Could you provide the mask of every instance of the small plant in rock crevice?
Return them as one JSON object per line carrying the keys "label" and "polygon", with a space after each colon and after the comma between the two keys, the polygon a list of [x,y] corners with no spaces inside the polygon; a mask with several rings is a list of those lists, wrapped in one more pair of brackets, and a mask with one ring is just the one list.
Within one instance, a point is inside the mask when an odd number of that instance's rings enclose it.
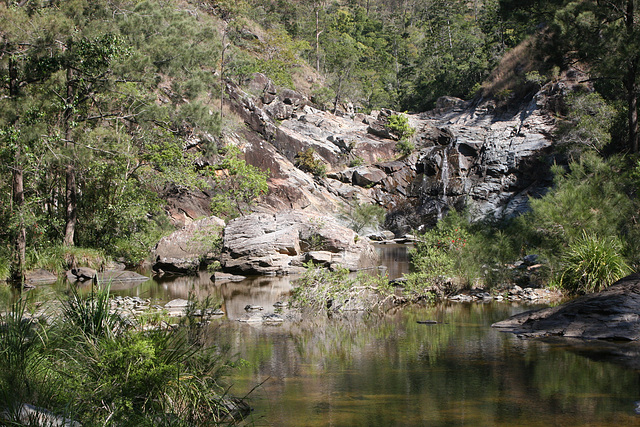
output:
{"label": "small plant in rock crevice", "polygon": [[315,176],[324,177],[326,174],[326,166],[322,160],[316,158],[315,151],[312,147],[305,150],[298,153],[295,158],[295,166],[301,170],[312,174]]}

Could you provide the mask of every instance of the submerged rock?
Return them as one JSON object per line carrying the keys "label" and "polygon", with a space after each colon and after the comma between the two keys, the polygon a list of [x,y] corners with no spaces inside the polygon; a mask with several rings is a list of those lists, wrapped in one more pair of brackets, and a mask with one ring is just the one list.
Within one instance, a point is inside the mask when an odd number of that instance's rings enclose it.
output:
{"label": "submerged rock", "polygon": [[640,273],[635,273],[620,280],[602,292],[585,295],[558,306],[518,314],[507,319],[493,324],[492,327],[498,328],[527,336],[558,336],[575,338],[636,341],[640,340]]}

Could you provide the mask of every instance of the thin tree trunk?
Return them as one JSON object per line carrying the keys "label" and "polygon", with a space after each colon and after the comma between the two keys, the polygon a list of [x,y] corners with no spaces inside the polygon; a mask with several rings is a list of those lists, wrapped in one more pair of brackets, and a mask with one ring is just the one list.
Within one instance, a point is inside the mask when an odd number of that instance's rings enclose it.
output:
{"label": "thin tree trunk", "polygon": [[320,71],[320,61],[319,38],[322,32],[319,28],[319,13],[320,5],[316,2],[314,6],[315,12],[316,23],[315,28],[315,35],[316,41],[315,45],[316,67],[316,71],[319,75]]}
{"label": "thin tree trunk", "polygon": [[222,49],[221,53],[220,74],[220,117],[222,120],[224,113],[223,114],[224,95],[224,79],[225,55],[228,44],[225,45],[226,41],[227,34],[228,28],[228,22],[224,20],[224,26],[222,38]]}
{"label": "thin tree trunk", "polygon": [[18,228],[16,238],[14,244],[14,257],[11,270],[11,280],[17,287],[22,288],[25,278],[26,250],[26,232],[23,215],[24,201],[24,189],[23,172],[21,162],[21,150],[18,146],[15,156],[14,168],[12,172],[13,211],[18,214]]}
{"label": "thin tree trunk", "polygon": [[[12,172],[12,191],[13,195],[12,200],[12,212],[18,215],[18,227],[14,244],[14,250],[11,267],[11,280],[17,287],[21,289],[24,283],[25,278],[26,248],[26,231],[23,214],[24,204],[24,178],[21,151],[21,147],[18,143],[14,157],[14,166]],[[14,59],[10,57],[9,62],[9,95],[13,102],[17,104],[18,92],[18,85],[17,66]]]}
{"label": "thin tree trunk", "polygon": [[[638,111],[637,106],[638,86],[636,82],[638,70],[638,64],[640,60],[640,56],[636,55],[630,59],[624,83],[627,94],[628,114],[628,145],[633,153],[638,153],[638,137]],[[625,24],[628,37],[632,37],[635,30],[634,4],[634,0],[628,0],[625,16]]]}
{"label": "thin tree trunk", "polygon": [[637,85],[635,81],[637,72],[637,60],[634,60],[634,63],[629,67],[628,74],[625,84],[627,93],[628,113],[628,145],[633,153],[638,153],[639,145],[638,119],[637,96]]}
{"label": "thin tree trunk", "polygon": [[[64,242],[64,246],[74,246],[74,242],[77,219],[77,190],[75,160],[75,155],[71,154],[65,169],[66,181],[66,220]],[[72,142],[72,125],[74,96],[73,79],[73,72],[71,68],[67,68],[67,105],[63,115],[65,134],[65,144],[68,153],[72,153],[74,149]]]}

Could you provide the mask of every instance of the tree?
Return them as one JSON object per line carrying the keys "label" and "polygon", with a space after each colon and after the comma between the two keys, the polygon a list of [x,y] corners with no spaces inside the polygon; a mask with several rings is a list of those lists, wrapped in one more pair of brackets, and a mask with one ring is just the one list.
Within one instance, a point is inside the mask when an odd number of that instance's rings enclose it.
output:
{"label": "tree", "polygon": [[639,136],[637,102],[640,72],[640,33],[637,22],[638,18],[634,0],[612,0],[607,2],[595,1],[572,2],[557,12],[555,21],[556,29],[560,35],[559,42],[572,63],[587,63],[591,68],[591,76],[596,86],[607,98],[624,99],[627,107],[627,148],[637,154]]}
{"label": "tree", "polygon": [[56,69],[56,60],[46,56],[51,45],[40,41],[40,25],[44,25],[48,19],[38,20],[35,26],[27,25],[29,18],[25,10],[20,7],[6,7],[0,4],[0,35],[2,35],[0,47],[0,122],[2,129],[0,133],[0,150],[3,163],[10,170],[12,199],[11,206],[13,247],[11,278],[20,288],[24,281],[26,250],[26,213],[24,176],[25,170],[28,166],[28,157],[33,155],[35,146],[39,138],[37,122],[40,121],[34,105],[34,94],[31,90],[32,86],[44,82]]}
{"label": "tree", "polygon": [[[148,246],[160,217],[159,194],[170,180],[184,187],[200,186],[203,181],[197,177],[194,155],[182,152],[185,138],[197,141],[202,150],[214,143],[220,129],[220,115],[212,111],[212,94],[216,89],[214,71],[218,57],[219,41],[210,17],[197,17],[185,10],[163,2],[118,2],[74,0],[53,5],[34,2],[11,2],[0,6],[0,186],[13,189],[2,196],[1,216],[12,226],[0,232],[0,239],[12,241],[15,271],[24,272],[25,249],[47,247],[61,243],[103,247],[110,253],[135,252],[135,258],[144,253],[141,247]],[[126,240],[136,241],[134,249]]]}
{"label": "tree", "polygon": [[246,163],[244,159],[240,159],[240,150],[232,146],[227,148],[227,152],[224,159],[216,168],[214,175],[217,186],[217,194],[212,198],[211,207],[213,213],[220,216],[233,218],[239,215],[244,215],[255,202],[268,191],[267,179],[270,173],[269,171],[262,171],[256,167]]}

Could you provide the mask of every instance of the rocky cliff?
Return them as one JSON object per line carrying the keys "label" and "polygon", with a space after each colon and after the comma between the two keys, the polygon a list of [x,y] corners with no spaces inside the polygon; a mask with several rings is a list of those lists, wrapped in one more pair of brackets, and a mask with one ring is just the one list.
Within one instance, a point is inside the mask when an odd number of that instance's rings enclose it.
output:
{"label": "rocky cliff", "polygon": [[[441,98],[436,109],[425,113],[408,115],[410,123],[416,130],[413,140],[417,149],[408,156],[400,156],[394,149],[398,138],[385,128],[386,118],[395,112],[386,110],[363,114],[336,115],[315,109],[305,96],[290,90],[277,88],[264,76],[258,74],[242,88],[232,83],[227,84],[230,105],[248,126],[234,137],[249,163],[271,171],[268,195],[260,209],[275,212],[285,209],[306,209],[322,213],[338,213],[352,200],[383,205],[388,211],[386,226],[399,235],[413,228],[432,225],[449,209],[467,207],[474,219],[510,217],[527,209],[528,197],[541,195],[551,183],[549,167],[555,160],[552,135],[555,121],[549,106],[565,89],[562,85],[549,85],[530,99],[511,109],[498,108],[490,101],[467,102],[453,98]],[[327,176],[319,177],[302,171],[294,165],[296,154],[312,148],[315,157],[326,165]]]}

